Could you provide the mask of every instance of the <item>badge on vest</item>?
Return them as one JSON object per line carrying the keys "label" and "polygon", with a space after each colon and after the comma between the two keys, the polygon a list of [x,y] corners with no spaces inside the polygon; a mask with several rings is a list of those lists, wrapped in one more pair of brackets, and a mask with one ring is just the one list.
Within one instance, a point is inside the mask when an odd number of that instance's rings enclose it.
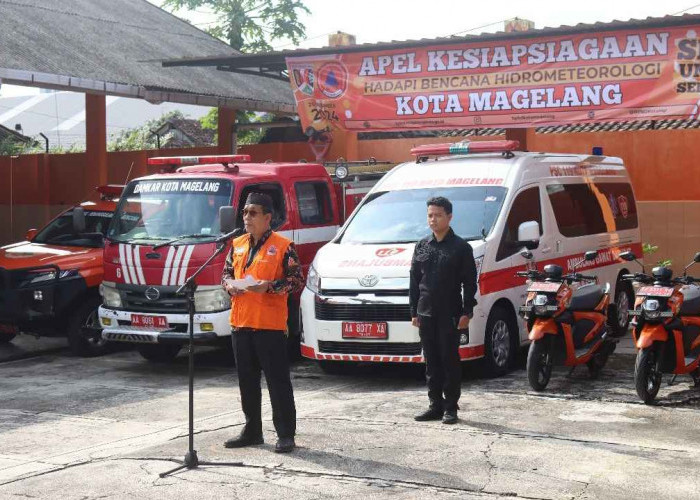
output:
{"label": "badge on vest", "polygon": [[267,255],[269,255],[273,256],[277,254],[277,249],[275,245],[271,245],[268,249],[267,251]]}
{"label": "badge on vest", "polygon": [[237,247],[239,248],[235,248],[234,251],[236,255],[240,255],[244,253],[246,249],[243,247]]}

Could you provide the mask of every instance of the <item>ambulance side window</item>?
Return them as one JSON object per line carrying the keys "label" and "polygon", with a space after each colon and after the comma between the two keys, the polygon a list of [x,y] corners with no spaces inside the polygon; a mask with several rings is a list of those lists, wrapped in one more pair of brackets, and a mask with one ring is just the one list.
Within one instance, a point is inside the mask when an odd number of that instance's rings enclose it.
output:
{"label": "ambulance side window", "polygon": [[295,190],[298,203],[298,208],[302,225],[317,225],[329,223],[333,220],[333,216],[329,190],[326,183],[318,181],[310,181],[308,182],[297,182],[295,185]]}
{"label": "ambulance side window", "polygon": [[282,188],[279,184],[273,183],[266,183],[264,184],[256,184],[245,186],[241,193],[238,205],[238,213],[237,217],[238,223],[238,227],[243,227],[242,210],[245,204],[246,199],[251,192],[262,193],[269,195],[272,199],[273,203],[273,212],[271,222],[271,228],[274,230],[283,225],[286,220],[286,207],[284,195]]}
{"label": "ambulance side window", "polygon": [[615,230],[615,227],[607,228],[601,202],[607,205],[606,197],[592,189],[588,183],[576,183],[574,184],[551,184],[546,188],[560,233],[566,237],[576,237],[599,234]]}
{"label": "ambulance side window", "polygon": [[506,222],[501,241],[496,257],[496,261],[502,260],[520,251],[522,247],[517,244],[518,238],[518,229],[521,223],[531,221],[538,221],[540,228],[540,235],[542,235],[542,215],[539,192],[539,187],[533,187],[520,192],[516,197],[511,206]]}

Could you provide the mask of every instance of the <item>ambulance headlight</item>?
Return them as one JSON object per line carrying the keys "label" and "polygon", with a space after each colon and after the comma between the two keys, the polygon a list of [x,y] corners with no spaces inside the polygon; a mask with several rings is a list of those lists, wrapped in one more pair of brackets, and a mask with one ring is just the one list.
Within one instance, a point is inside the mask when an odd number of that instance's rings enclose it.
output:
{"label": "ambulance headlight", "polygon": [[308,272],[306,285],[309,290],[315,294],[319,293],[321,285],[321,278],[314,266],[313,267],[313,263],[309,268]]}
{"label": "ambulance headlight", "polygon": [[209,312],[222,311],[230,308],[231,302],[230,296],[228,294],[222,287],[217,286],[210,289],[205,289],[204,287],[200,287],[195,293],[195,312]]}
{"label": "ambulance headlight", "polygon": [[103,304],[107,307],[121,308],[122,306],[121,296],[114,283],[108,282],[102,282],[99,287],[99,292],[103,299]]}

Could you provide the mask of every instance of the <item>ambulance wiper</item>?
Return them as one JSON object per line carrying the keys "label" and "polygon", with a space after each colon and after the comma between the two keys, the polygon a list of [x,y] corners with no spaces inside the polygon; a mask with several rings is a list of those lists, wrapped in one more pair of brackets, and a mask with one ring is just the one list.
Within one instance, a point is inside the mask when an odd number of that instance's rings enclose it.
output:
{"label": "ambulance wiper", "polygon": [[171,244],[175,243],[184,239],[197,238],[214,238],[215,235],[198,233],[196,234],[181,235],[168,241],[158,244],[153,246],[153,250],[156,250],[162,247],[171,245]]}

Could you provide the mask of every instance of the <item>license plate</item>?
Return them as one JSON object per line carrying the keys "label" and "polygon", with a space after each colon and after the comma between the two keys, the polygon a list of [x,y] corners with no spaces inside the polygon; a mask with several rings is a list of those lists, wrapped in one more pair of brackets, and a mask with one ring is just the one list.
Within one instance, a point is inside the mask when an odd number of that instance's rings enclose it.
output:
{"label": "license plate", "polygon": [[381,339],[388,339],[388,326],[386,322],[342,322],[342,338],[358,338]]}
{"label": "license plate", "polygon": [[131,325],[138,327],[160,328],[167,329],[168,325],[167,318],[164,316],[154,316],[135,314],[131,314]]}
{"label": "license plate", "polygon": [[649,286],[645,286],[638,289],[637,295],[650,296],[665,297],[669,297],[674,293],[674,288],[669,287]]}
{"label": "license plate", "polygon": [[561,283],[551,282],[534,282],[529,286],[528,291],[531,292],[557,292],[561,285]]}

